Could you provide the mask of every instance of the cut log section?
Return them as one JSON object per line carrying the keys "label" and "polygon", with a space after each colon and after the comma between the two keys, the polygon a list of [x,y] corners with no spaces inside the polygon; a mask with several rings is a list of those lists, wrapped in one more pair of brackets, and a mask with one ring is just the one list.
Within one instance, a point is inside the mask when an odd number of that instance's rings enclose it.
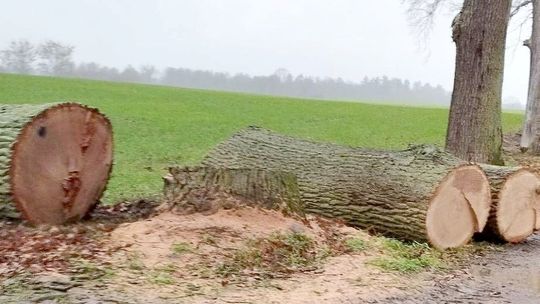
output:
{"label": "cut log section", "polygon": [[[107,183],[112,164],[112,129],[109,120],[95,109],[74,103],[61,103],[57,104],[33,105],[0,105],[0,173],[2,177],[0,185],[1,207],[0,214],[6,216],[6,211],[15,205],[25,219],[34,224],[58,224],[81,219],[96,203],[102,194]],[[8,216],[18,216],[11,212]]]}
{"label": "cut log section", "polygon": [[440,184],[435,194],[431,200],[427,213],[426,222],[427,233],[430,243],[439,248],[453,248],[461,246],[467,243],[472,237],[474,233],[481,232],[484,228],[490,211],[489,187],[486,183],[486,177],[477,166],[465,165],[452,170]]}
{"label": "cut log section", "polygon": [[540,204],[540,178],[530,170],[525,168],[513,168],[483,165],[482,167],[491,183],[493,204],[485,231],[484,236],[496,238],[503,241],[516,243],[524,240],[533,233],[535,229],[538,229],[539,222],[537,216]]}
{"label": "cut log section", "polygon": [[255,127],[251,127],[236,134],[216,147],[203,161],[203,166],[232,170],[253,169],[292,173],[296,178],[301,203],[305,212],[341,219],[353,225],[389,236],[406,240],[427,241],[441,249],[460,246],[468,242],[474,233],[482,230],[486,223],[491,204],[489,182],[480,167],[466,164],[449,154],[430,146],[418,146],[402,151],[389,152],[361,149],[297,139]]}

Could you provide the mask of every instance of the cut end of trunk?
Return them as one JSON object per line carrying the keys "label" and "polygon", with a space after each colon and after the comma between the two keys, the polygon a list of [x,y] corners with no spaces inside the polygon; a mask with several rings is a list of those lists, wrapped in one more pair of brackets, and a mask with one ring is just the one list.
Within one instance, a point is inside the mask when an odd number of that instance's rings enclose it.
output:
{"label": "cut end of trunk", "polygon": [[521,169],[513,174],[506,180],[500,192],[495,214],[496,218],[497,229],[502,239],[509,242],[518,242],[522,241],[532,234],[538,228],[537,219],[539,200],[538,190],[540,186],[540,178],[536,175],[527,169]]}
{"label": "cut end of trunk", "polygon": [[81,219],[101,196],[107,183],[112,163],[112,129],[109,120],[96,110],[74,103],[63,103],[47,109],[32,119],[22,130],[12,148],[12,158],[10,172],[11,190],[14,202],[27,220],[34,224],[60,224]]}
{"label": "cut end of trunk", "polygon": [[428,238],[431,244],[437,248],[442,249],[452,248],[461,246],[469,242],[475,232],[481,231],[484,227],[487,221],[491,204],[489,181],[483,172],[478,166],[472,165],[465,165],[457,168],[448,174],[440,184],[437,189],[430,203],[426,219],[426,226]]}
{"label": "cut end of trunk", "polygon": [[536,212],[535,225],[535,230],[540,230],[540,203],[538,199],[537,200],[537,204],[535,212]]}

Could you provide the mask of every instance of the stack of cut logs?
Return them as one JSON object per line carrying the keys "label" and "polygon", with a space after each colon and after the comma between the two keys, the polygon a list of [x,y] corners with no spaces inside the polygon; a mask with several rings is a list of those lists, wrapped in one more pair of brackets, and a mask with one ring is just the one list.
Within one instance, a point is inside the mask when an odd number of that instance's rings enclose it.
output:
{"label": "stack of cut logs", "polygon": [[220,144],[204,159],[201,167],[183,168],[172,168],[165,178],[165,191],[166,199],[173,202],[185,197],[185,193],[196,187],[215,188],[251,199],[262,205],[286,206],[290,210],[340,219],[349,224],[381,234],[405,240],[427,242],[440,249],[459,247],[469,242],[475,233],[482,233],[487,236],[510,242],[521,242],[539,228],[540,178],[530,169],[471,164],[458,159],[432,146],[413,146],[406,150],[392,152],[354,148],[293,138],[255,127],[249,127]]}
{"label": "stack of cut logs", "polygon": [[[531,169],[469,164],[431,146],[414,146],[402,151],[385,151],[362,149],[297,139],[255,127],[249,127],[217,146],[203,161],[201,166],[190,168],[171,168],[169,175],[165,177],[165,196],[168,202],[183,200],[192,189],[214,189],[245,197],[264,207],[277,207],[298,213],[309,213],[343,220],[347,223],[377,233],[406,240],[428,242],[440,249],[458,247],[467,243],[476,232],[511,243],[522,241],[540,227],[540,179]],[[58,224],[81,219],[91,210],[103,192],[108,179],[112,163],[112,128],[107,118],[94,109],[74,103],[39,105],[0,105],[0,216],[25,217],[29,222],[37,224]]]}

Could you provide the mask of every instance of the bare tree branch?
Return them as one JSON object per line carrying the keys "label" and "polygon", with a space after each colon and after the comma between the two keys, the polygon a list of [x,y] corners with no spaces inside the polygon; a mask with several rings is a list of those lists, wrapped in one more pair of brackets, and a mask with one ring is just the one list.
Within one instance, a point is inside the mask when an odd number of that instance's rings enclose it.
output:
{"label": "bare tree branch", "polygon": [[409,22],[413,27],[417,28],[421,36],[426,37],[428,36],[433,26],[435,16],[438,10],[446,0],[404,0],[402,1],[408,5],[407,12]]}
{"label": "bare tree branch", "polygon": [[407,13],[409,25],[417,30],[419,35],[420,39],[425,41],[428,40],[430,34],[433,27],[434,21],[438,14],[444,11],[454,14],[458,12],[462,6],[463,0],[402,0],[402,3],[407,6]]}
{"label": "bare tree branch", "polygon": [[514,2],[512,10],[510,14],[510,18],[511,18],[517,14],[521,9],[531,4],[532,4],[532,0],[518,0]]}

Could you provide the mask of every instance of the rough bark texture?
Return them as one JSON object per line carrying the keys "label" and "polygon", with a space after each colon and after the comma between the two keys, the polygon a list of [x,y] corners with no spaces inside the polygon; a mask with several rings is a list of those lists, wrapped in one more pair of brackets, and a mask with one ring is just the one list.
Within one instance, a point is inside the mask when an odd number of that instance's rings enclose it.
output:
{"label": "rough bark texture", "polygon": [[0,218],[19,218],[20,214],[12,200],[10,181],[10,176],[9,172],[11,167],[12,146],[25,125],[30,122],[38,115],[45,110],[57,104],[41,104],[39,105],[0,105]]}
{"label": "rough bark texture", "polygon": [[24,218],[34,224],[59,224],[80,219],[97,203],[105,188],[112,165],[112,129],[108,119],[96,110],[76,103],[56,103],[36,105],[0,105],[0,218]]}
{"label": "rough bark texture", "polygon": [[[329,144],[317,143],[293,138],[255,127],[249,127],[217,146],[203,161],[203,165],[216,168],[239,169],[248,168],[292,173],[296,176],[301,202],[306,212],[342,219],[350,224],[390,236],[407,240],[428,241],[426,226],[426,216],[429,205],[437,190],[438,186],[452,170],[464,163],[447,153],[430,146],[418,146],[402,151],[392,152],[367,150]],[[479,220],[479,229],[483,229],[489,208],[489,195],[486,191],[487,206],[484,218]]]}
{"label": "rough bark texture", "polygon": [[535,154],[540,154],[540,0],[532,0],[533,11],[532,24],[532,33],[530,39],[524,42],[525,46],[529,47],[530,53],[530,70],[527,103],[524,123],[520,145],[521,145],[522,150],[528,150]]}
{"label": "rough bark texture", "polygon": [[495,0],[491,1],[465,0],[461,11],[453,24],[453,39],[456,45],[456,61],[454,83],[448,126],[446,144],[446,150],[462,159],[479,163],[502,164],[501,96],[504,64],[505,42],[511,4],[511,0]]}
{"label": "rough bark texture", "polygon": [[300,200],[296,177],[292,174],[283,172],[253,169],[230,169],[206,167],[170,167],[169,174],[164,177],[164,185],[165,203],[168,208],[174,208],[176,204],[183,204],[182,209],[187,210],[188,214],[192,210],[197,212],[211,210],[214,206],[207,205],[207,193],[215,193],[224,192],[240,196],[249,199],[248,203],[252,203],[270,209],[277,209],[292,213],[303,214],[303,209]]}

